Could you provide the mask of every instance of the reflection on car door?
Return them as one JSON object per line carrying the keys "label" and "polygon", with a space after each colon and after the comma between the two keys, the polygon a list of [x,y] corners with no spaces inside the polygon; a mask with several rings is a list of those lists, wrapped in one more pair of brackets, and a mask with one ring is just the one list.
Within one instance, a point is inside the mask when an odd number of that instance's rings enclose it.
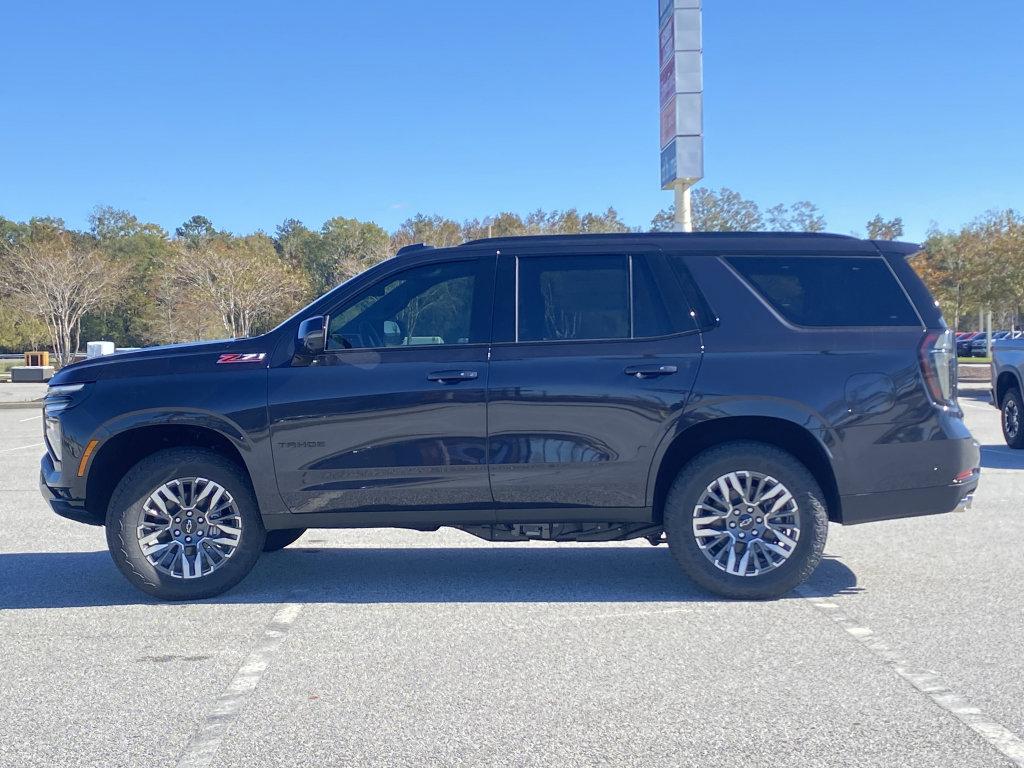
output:
{"label": "reflection on car door", "polygon": [[648,472],[670,416],[683,408],[693,384],[700,360],[700,340],[694,321],[685,302],[664,256],[658,252],[598,252],[566,256],[525,251],[502,253],[499,262],[489,389],[489,457],[492,490],[501,520],[629,519],[630,509],[642,518],[647,502]]}
{"label": "reflection on car door", "polygon": [[422,264],[384,277],[361,293],[343,300],[328,316],[327,350],[308,367],[285,365],[271,371],[269,398],[273,451],[281,493],[294,513],[341,513],[348,522],[438,522],[461,519],[488,522],[493,516],[486,464],[486,417],[487,355],[493,279],[493,256]]}

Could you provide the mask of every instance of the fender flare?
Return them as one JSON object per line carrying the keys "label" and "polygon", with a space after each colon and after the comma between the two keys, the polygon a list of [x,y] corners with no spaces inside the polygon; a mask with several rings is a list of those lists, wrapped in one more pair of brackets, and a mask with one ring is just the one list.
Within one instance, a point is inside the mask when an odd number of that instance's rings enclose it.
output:
{"label": "fender flare", "polygon": [[757,417],[770,418],[785,421],[809,433],[822,450],[840,487],[841,482],[837,467],[843,465],[837,456],[837,449],[841,444],[835,429],[831,427],[821,414],[803,404],[783,398],[767,397],[700,397],[689,402],[684,410],[665,432],[657,447],[648,473],[646,498],[648,507],[654,505],[657,480],[663,462],[670,447],[690,430],[694,430],[720,419]]}

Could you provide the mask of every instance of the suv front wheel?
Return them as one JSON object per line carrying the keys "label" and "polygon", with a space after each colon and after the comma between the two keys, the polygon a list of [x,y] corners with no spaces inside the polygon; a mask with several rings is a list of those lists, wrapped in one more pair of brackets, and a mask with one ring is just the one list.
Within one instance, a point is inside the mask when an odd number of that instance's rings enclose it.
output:
{"label": "suv front wheel", "polygon": [[828,520],[820,487],[805,466],[787,452],[770,445],[751,442],[733,442],[708,449],[684,466],[675,480],[665,501],[664,524],[670,547],[682,570],[701,587],[721,596],[742,599],[772,599],[784,595],[808,578],[820,561],[827,536]]}
{"label": "suv front wheel", "polygon": [[191,448],[176,448],[157,452],[140,461],[122,477],[111,498],[106,519],[107,543],[116,565],[133,585],[156,598],[171,600],[187,600],[213,597],[233,587],[249,573],[263,549],[266,532],[248,478],[239,466],[213,451]]}
{"label": "suv front wheel", "polygon": [[1024,448],[1024,409],[1020,390],[1016,388],[1011,388],[1004,395],[1001,406],[1001,421],[1004,438],[1008,446],[1015,449]]}

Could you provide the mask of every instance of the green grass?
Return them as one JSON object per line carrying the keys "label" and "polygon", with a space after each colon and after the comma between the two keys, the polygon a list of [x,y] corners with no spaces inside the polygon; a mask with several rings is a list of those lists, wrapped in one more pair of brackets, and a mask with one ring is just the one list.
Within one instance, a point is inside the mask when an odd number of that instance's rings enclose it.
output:
{"label": "green grass", "polygon": [[958,364],[991,364],[991,357],[958,357]]}

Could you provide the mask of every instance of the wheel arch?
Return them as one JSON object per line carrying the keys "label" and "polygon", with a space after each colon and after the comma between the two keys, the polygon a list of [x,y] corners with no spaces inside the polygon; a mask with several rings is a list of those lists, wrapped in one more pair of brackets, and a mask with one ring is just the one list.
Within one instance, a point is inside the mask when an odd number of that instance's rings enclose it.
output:
{"label": "wheel arch", "polygon": [[830,522],[841,522],[842,515],[840,495],[830,453],[818,438],[807,428],[788,419],[772,416],[754,415],[750,416],[726,416],[699,422],[681,431],[673,437],[664,452],[658,465],[653,488],[652,508],[655,522],[662,522],[664,505],[670,486],[680,470],[700,453],[715,446],[734,441],[752,441],[775,446],[789,453],[806,466],[822,489]]}
{"label": "wheel arch", "polygon": [[995,403],[997,407],[1001,407],[1003,399],[1008,391],[1012,388],[1016,388],[1022,392],[1021,381],[1016,371],[1010,369],[1006,369],[999,373],[995,383]]}
{"label": "wheel arch", "polygon": [[89,464],[86,482],[86,509],[101,520],[105,517],[112,494],[119,481],[134,464],[159,451],[170,448],[185,447],[203,448],[214,452],[237,465],[256,492],[252,475],[235,439],[208,425],[180,423],[159,423],[155,424],[138,424],[121,430],[102,440]]}

